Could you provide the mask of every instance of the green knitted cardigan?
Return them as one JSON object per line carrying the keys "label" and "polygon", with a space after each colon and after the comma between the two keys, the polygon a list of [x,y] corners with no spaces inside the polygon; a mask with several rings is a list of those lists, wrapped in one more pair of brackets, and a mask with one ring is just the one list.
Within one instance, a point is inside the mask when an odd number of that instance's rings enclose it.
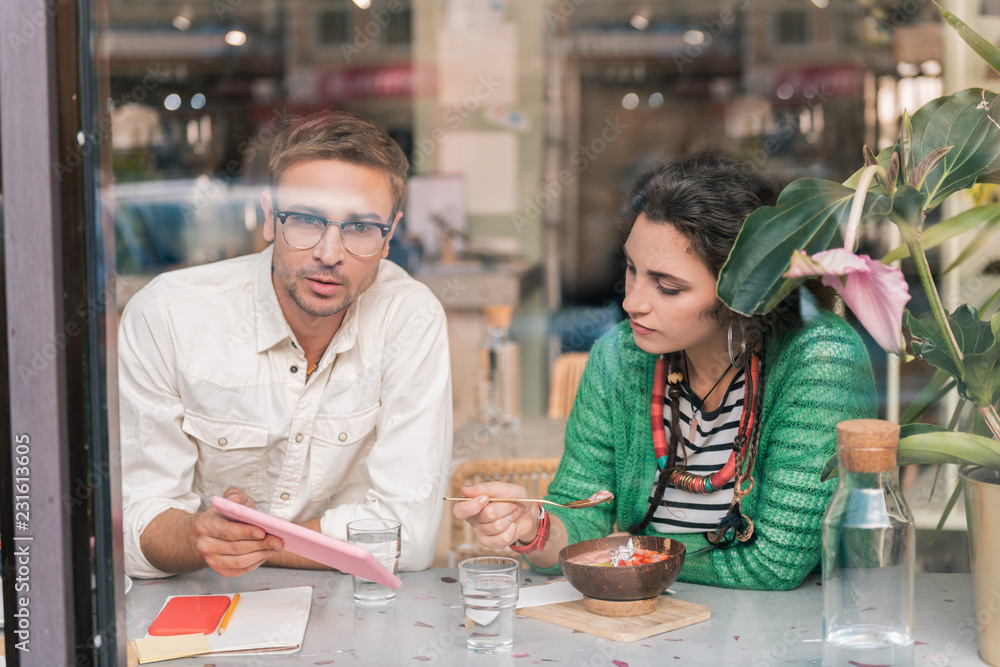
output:
{"label": "green knitted cardigan", "polygon": [[[690,553],[709,545],[703,533],[666,534],[686,544],[688,553],[679,580],[742,589],[783,590],[795,588],[818,565],[821,554],[822,517],[837,481],[820,482],[822,465],[835,452],[837,423],[843,420],[875,417],[876,405],[873,375],[868,354],[856,332],[838,316],[824,311],[804,326],[772,336],[767,340],[762,417],[753,489],[742,501],[743,512],[754,521],[757,538],[751,543],[695,554]],[[564,455],[546,497],[559,503],[586,497],[603,488],[614,491],[615,501],[585,510],[551,509],[567,528],[570,544],[607,535],[640,522],[646,512],[657,469],[651,436],[650,399],[656,356],[637,348],[627,320],[594,343],[567,426]],[[540,571],[559,574],[559,565]],[[662,535],[651,525],[644,534]]]}

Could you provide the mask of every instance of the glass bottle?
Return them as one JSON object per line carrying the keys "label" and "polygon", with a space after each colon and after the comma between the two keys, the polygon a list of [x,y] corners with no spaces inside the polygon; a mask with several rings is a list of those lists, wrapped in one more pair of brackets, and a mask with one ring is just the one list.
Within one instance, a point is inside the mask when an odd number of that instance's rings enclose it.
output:
{"label": "glass bottle", "polygon": [[837,425],[838,443],[839,483],[824,516],[822,569],[824,601],[823,630],[823,665],[875,664],[889,666],[913,665],[913,606],[915,559],[915,536],[913,519],[897,482],[898,425],[884,420],[848,420]]}
{"label": "glass bottle", "polygon": [[487,331],[480,349],[480,419],[484,422],[509,427],[516,426],[520,418],[520,373],[519,346],[512,338],[510,333],[513,311],[512,306],[488,306],[484,310],[487,322]]}

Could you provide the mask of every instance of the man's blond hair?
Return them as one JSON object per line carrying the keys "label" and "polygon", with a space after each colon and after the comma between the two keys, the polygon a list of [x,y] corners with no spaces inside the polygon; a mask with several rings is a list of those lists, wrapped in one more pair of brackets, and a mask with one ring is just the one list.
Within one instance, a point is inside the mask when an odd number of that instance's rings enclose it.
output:
{"label": "man's blond hair", "polygon": [[369,121],[351,113],[325,110],[307,116],[292,119],[276,136],[272,145],[269,162],[269,175],[271,187],[275,189],[286,170],[298,162],[313,160],[337,160],[352,164],[370,167],[383,171],[389,179],[395,212],[401,211],[406,195],[406,179],[408,168],[408,160],[400,147],[386,132]]}

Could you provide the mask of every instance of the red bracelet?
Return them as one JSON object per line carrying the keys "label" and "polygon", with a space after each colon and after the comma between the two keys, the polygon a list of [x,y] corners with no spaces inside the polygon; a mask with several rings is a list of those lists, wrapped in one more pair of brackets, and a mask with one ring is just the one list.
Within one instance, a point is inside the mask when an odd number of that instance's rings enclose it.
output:
{"label": "red bracelet", "polygon": [[516,542],[508,547],[514,552],[523,554],[543,550],[550,534],[550,521],[547,513],[540,503],[538,505],[540,512],[539,522],[535,537],[529,544],[521,545]]}

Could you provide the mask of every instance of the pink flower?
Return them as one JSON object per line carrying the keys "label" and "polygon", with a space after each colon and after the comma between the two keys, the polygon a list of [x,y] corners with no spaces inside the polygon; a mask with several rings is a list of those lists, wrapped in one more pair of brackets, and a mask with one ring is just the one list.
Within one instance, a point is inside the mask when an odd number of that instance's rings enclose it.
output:
{"label": "pink flower", "polygon": [[847,305],[878,344],[887,352],[903,353],[902,321],[904,308],[910,297],[906,280],[898,268],[888,266],[865,255],[856,255],[843,247],[820,252],[810,257],[803,250],[793,253],[790,270],[785,274],[785,278],[801,278],[820,275],[823,283],[834,288],[842,297]]}

